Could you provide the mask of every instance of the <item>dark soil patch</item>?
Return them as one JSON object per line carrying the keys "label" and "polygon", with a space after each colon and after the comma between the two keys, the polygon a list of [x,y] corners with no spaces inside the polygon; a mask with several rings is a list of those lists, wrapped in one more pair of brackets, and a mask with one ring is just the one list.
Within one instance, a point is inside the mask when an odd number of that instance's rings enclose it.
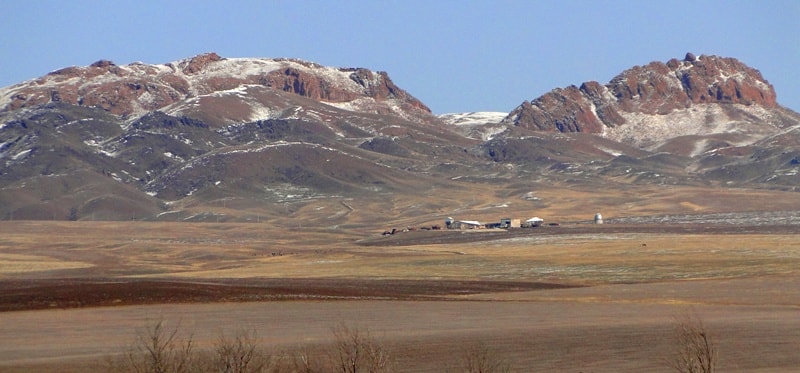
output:
{"label": "dark soil patch", "polygon": [[216,280],[212,282],[196,282],[175,280],[81,279],[0,280],[0,312],[38,309],[71,308],[144,304],[189,303],[268,301],[295,300],[341,300],[352,299],[365,300],[374,299],[408,300],[443,299],[449,296],[495,292],[527,291],[534,290],[566,288],[575,286],[549,283],[527,282],[396,280],[319,279],[278,279]]}

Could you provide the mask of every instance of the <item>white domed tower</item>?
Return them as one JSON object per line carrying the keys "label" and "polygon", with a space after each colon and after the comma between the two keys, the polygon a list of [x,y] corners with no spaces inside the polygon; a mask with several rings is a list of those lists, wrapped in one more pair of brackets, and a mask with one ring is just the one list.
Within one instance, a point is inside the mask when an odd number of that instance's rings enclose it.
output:
{"label": "white domed tower", "polygon": [[594,220],[595,224],[603,224],[603,218],[601,214],[600,213],[596,213],[594,217]]}

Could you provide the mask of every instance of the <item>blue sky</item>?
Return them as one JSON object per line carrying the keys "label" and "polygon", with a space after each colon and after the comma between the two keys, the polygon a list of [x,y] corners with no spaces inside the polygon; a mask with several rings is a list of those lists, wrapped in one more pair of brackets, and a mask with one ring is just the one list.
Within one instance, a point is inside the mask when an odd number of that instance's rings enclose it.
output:
{"label": "blue sky", "polygon": [[8,86],[63,67],[86,65],[103,58],[123,65],[133,62],[164,63],[212,51],[224,57],[291,57],[339,67],[363,67],[387,72],[396,84],[427,104],[436,113],[479,111],[510,111],[524,100],[531,100],[552,89],[594,80],[605,84],[617,74],[634,65],[683,57],[686,52],[734,57],[759,70],[776,89],[779,103],[800,112],[800,1],[701,1],[548,1],[476,0],[268,1],[145,1],[54,1],[3,1],[0,11],[0,86]]}

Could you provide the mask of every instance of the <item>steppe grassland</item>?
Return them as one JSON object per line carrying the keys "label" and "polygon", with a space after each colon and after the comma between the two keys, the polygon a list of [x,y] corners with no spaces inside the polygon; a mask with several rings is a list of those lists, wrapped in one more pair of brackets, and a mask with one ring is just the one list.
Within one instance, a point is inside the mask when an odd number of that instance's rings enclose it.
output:
{"label": "steppe grassland", "polygon": [[323,229],[296,231],[256,224],[202,224],[122,222],[107,223],[85,222],[3,222],[0,226],[0,277],[9,278],[24,275],[28,277],[80,277],[83,270],[91,270],[94,276],[195,278],[199,279],[272,277],[287,278],[328,277],[364,278],[498,280],[541,281],[585,285],[694,279],[751,277],[796,274],[800,265],[800,236],[791,234],[744,234],[728,235],[616,233],[538,235],[534,232],[523,237],[507,238],[501,232],[491,241],[429,245],[369,247],[356,244],[357,239],[367,236],[362,232]]}
{"label": "steppe grassland", "polygon": [[21,273],[37,272],[59,270],[87,268],[92,266],[92,264],[83,262],[59,260],[51,257],[32,255],[26,255],[2,253],[0,256],[0,276]]}
{"label": "steppe grassland", "polygon": [[[150,222],[93,222],[5,221],[0,223],[0,254],[41,258],[42,265],[55,269],[53,263],[59,262],[63,266],[70,262],[74,268],[79,263],[86,268],[91,267],[92,275],[129,276],[144,273],[165,274],[190,270],[205,266],[227,266],[278,253],[297,246],[298,235],[295,231],[278,229],[262,224],[225,224]],[[301,236],[304,247],[316,247],[334,242],[350,242],[356,239],[346,232],[305,230]],[[30,267],[27,276],[36,276],[35,272],[45,270],[39,274],[44,277],[58,276],[81,277],[80,272],[58,273],[50,271],[46,267],[38,268]],[[0,269],[0,276],[10,278],[14,275]]]}
{"label": "steppe grassland", "polygon": [[[539,216],[549,222],[569,222],[590,221],[598,211],[608,218],[640,216],[658,216],[674,214],[695,214],[764,211],[800,211],[800,193],[771,190],[736,188],[725,189],[705,186],[635,185],[628,180],[618,180],[599,185],[583,180],[574,183],[541,181],[537,178],[499,177],[481,182],[464,182],[461,189],[457,183],[453,189],[411,181],[415,192],[351,198],[336,196],[267,205],[256,204],[248,210],[236,210],[219,202],[209,203],[185,203],[193,206],[192,214],[212,213],[229,219],[245,218],[292,234],[307,234],[309,230],[332,229],[361,235],[380,233],[383,229],[441,225],[447,216],[462,220],[496,221],[504,217],[527,219],[534,216]],[[267,213],[260,208],[271,209]]]}

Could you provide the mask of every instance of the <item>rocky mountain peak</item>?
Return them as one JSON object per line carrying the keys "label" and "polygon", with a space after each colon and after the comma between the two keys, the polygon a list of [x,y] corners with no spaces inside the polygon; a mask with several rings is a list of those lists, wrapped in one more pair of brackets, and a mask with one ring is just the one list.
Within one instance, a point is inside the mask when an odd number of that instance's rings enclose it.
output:
{"label": "rocky mountain peak", "polygon": [[98,60],[90,65],[90,67],[101,68],[106,68],[106,69],[112,66],[116,66],[116,65],[113,61],[107,60]]}
{"label": "rocky mountain peak", "polygon": [[223,59],[219,55],[213,52],[198,55],[187,60],[183,63],[181,63],[183,73],[189,75],[194,74],[199,72],[208,66],[212,62],[220,61]]}
{"label": "rocky mountain peak", "polygon": [[636,66],[621,73],[605,85],[595,82],[586,82],[579,87],[573,86],[553,90],[531,101],[524,102],[509,114],[504,122],[527,128],[546,131],[604,133],[609,129],[624,125],[635,125],[633,116],[640,115],[656,116],[668,114],[698,105],[729,104],[758,107],[768,109],[777,107],[775,89],[762,76],[760,72],[733,58],[702,55],[698,57],[688,52],[682,60],[672,59],[667,62],[652,62],[644,66]]}
{"label": "rocky mountain peak", "polygon": [[[429,109],[417,99],[395,85],[385,72],[375,72],[361,68],[336,68],[294,59],[224,58],[215,53],[205,53],[188,59],[160,65],[137,63],[121,66],[107,60],[101,60],[84,67],[70,67],[58,70],[37,79],[0,89],[0,112],[7,112],[54,102],[61,102],[75,105],[101,108],[113,114],[128,117],[137,117],[154,110],[162,110],[168,107],[180,107],[184,101],[195,103],[200,98],[255,86],[291,93],[349,110],[380,114],[392,114],[408,119],[424,120],[432,117]],[[254,107],[251,100],[247,101],[252,113],[245,113],[236,118],[262,119],[258,113],[281,112],[285,107]]]}
{"label": "rocky mountain peak", "polygon": [[609,88],[621,102],[626,111],[638,111],[651,114],[655,113],[662,114],[675,109],[701,103],[728,103],[750,105],[757,105],[768,108],[773,108],[777,106],[774,88],[764,79],[759,71],[747,66],[736,59],[713,56],[694,57],[690,52],[683,60],[671,59],[667,63],[653,62],[643,67],[633,67],[611,80]]}

